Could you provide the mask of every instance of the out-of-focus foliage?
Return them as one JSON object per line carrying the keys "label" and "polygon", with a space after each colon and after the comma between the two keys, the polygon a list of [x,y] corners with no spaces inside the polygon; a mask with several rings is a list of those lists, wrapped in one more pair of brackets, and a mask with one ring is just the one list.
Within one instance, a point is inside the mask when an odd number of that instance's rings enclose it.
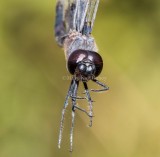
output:
{"label": "out-of-focus foliage", "polygon": [[[160,0],[101,0],[93,32],[95,38],[104,62],[104,68],[100,78],[102,82],[107,83],[110,87],[110,91],[106,93],[96,94],[92,93],[92,96],[95,101],[94,106],[94,113],[93,128],[86,127],[89,121],[88,117],[82,113],[76,111],[76,122],[74,136],[74,151],[72,155],[78,157],[82,156],[87,157],[160,157],[160,100],[159,96],[160,90]],[[0,9],[0,157],[53,157],[62,156],[69,157],[69,133],[71,117],[69,107],[66,115],[62,149],[58,150],[57,144],[61,110],[70,81],[63,78],[68,74],[65,67],[66,65],[63,50],[60,49],[55,42],[53,32],[53,28],[55,13],[55,0],[51,1],[34,1],[6,0],[1,2]],[[84,107],[88,105],[85,101],[79,101],[79,105]],[[88,86],[97,88],[92,82]]]}

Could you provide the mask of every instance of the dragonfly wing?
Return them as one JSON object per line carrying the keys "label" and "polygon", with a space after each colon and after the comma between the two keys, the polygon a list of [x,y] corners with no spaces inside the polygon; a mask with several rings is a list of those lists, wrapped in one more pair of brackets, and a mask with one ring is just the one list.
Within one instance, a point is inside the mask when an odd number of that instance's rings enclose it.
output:
{"label": "dragonfly wing", "polygon": [[55,33],[55,37],[59,45],[62,46],[63,42],[63,41],[70,30],[71,29],[75,29],[75,21],[76,17],[77,3],[79,1],[75,0],[57,0],[56,11],[56,20],[54,29]]}
{"label": "dragonfly wing", "polygon": [[78,0],[64,0],[66,4],[66,7],[64,15],[64,19],[66,27],[66,31],[67,33],[71,30],[75,29],[76,25],[75,27],[76,19],[75,21],[76,17],[77,9]]}
{"label": "dragonfly wing", "polygon": [[91,34],[93,26],[95,20],[98,7],[99,3],[99,0],[89,0],[89,4],[86,15],[82,30],[82,34],[88,35]]}
{"label": "dragonfly wing", "polygon": [[64,20],[66,28],[66,30],[67,34],[70,30],[76,30],[76,31],[81,33],[81,32],[83,28],[84,24],[87,13],[88,8],[90,5],[89,6],[91,0],[63,0],[65,1],[65,5]]}
{"label": "dragonfly wing", "polygon": [[77,0],[77,8],[76,12],[75,27],[76,31],[77,31],[81,33],[83,28],[87,12],[89,5],[90,0]]}
{"label": "dragonfly wing", "polygon": [[91,34],[92,29],[96,15],[97,10],[98,8],[99,0],[57,0],[56,13],[55,33],[55,36],[57,41],[60,46],[62,46],[64,40],[70,30],[75,30],[85,35],[87,35]]}

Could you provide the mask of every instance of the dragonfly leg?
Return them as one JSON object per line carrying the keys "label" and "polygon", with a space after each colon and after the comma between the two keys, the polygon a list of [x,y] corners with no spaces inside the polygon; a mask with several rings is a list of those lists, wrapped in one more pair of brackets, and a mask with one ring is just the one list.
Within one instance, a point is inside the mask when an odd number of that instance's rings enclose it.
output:
{"label": "dragonfly leg", "polygon": [[89,110],[90,123],[89,125],[91,128],[92,124],[93,110],[93,107],[91,97],[89,92],[88,87],[86,82],[83,82],[85,90],[86,95],[89,105],[90,112]]}
{"label": "dragonfly leg", "polygon": [[100,89],[91,89],[91,91],[96,92],[100,92],[109,90],[109,87],[99,81],[95,79],[91,80],[96,83],[102,87],[104,88]]}
{"label": "dragonfly leg", "polygon": [[89,113],[84,109],[80,108],[79,106],[75,105],[74,107],[79,110],[85,113],[90,117],[91,117]]}
{"label": "dragonfly leg", "polygon": [[60,124],[60,128],[58,142],[58,148],[60,148],[62,139],[63,128],[64,120],[65,111],[68,105],[68,101],[71,95],[71,93],[73,86],[73,81],[72,79],[69,90],[66,97],[62,111],[62,114]]}
{"label": "dragonfly leg", "polygon": [[70,134],[70,152],[72,152],[73,148],[73,132],[74,128],[75,114],[75,108],[73,106],[72,111],[72,120]]}
{"label": "dragonfly leg", "polygon": [[78,100],[86,100],[88,98],[84,97],[77,96],[75,97],[71,96],[71,98],[74,98]]}
{"label": "dragonfly leg", "polygon": [[76,107],[75,109],[76,103],[77,91],[78,89],[79,81],[74,80],[74,83],[72,91],[72,120],[71,124],[70,137],[70,152],[72,152],[73,148],[73,132],[74,128],[75,116],[75,111]]}

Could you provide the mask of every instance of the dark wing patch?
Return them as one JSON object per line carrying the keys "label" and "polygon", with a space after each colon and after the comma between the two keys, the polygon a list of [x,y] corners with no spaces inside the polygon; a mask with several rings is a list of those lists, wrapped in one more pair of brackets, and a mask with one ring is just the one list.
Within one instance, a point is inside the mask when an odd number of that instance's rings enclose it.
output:
{"label": "dark wing patch", "polygon": [[74,29],[75,25],[76,11],[77,6],[76,8],[76,6],[77,0],[59,0],[57,1],[56,10],[56,20],[54,30],[55,28],[55,36],[56,40],[61,47],[63,44],[63,42],[66,36],[70,30],[70,29]]}
{"label": "dark wing patch", "polygon": [[62,45],[62,37],[65,33],[66,27],[65,29],[65,24],[63,18],[64,6],[61,1],[58,1],[56,7],[56,18],[54,30],[55,32],[55,36],[56,40],[61,47]]}

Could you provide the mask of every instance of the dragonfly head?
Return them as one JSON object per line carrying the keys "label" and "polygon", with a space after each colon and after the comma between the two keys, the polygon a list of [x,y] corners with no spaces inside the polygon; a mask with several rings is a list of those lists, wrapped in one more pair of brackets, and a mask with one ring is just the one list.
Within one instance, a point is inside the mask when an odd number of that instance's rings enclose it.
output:
{"label": "dragonfly head", "polygon": [[103,62],[101,56],[97,53],[93,51],[83,50],[76,50],[69,56],[68,61],[68,68],[69,72],[73,75],[75,75],[78,80],[86,81],[91,80],[98,76],[101,72],[103,67]]}

